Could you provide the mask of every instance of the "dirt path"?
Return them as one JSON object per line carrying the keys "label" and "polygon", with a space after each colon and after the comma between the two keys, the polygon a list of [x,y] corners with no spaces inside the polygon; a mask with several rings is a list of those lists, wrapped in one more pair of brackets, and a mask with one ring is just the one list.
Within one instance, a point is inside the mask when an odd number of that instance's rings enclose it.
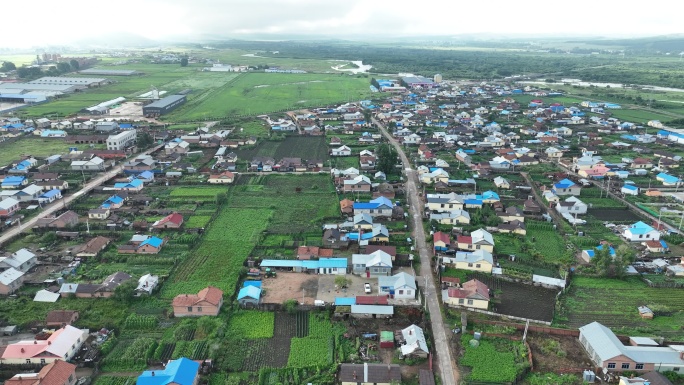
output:
{"label": "dirt path", "polygon": [[401,157],[406,177],[406,192],[409,202],[409,209],[413,223],[413,234],[421,261],[420,277],[416,277],[418,283],[422,283],[430,315],[430,320],[435,341],[436,361],[443,384],[460,384],[460,373],[452,357],[443,318],[440,307],[440,300],[431,270],[431,261],[432,253],[427,245],[422,223],[423,213],[423,204],[418,194],[418,176],[415,170],[411,169],[409,160],[398,142],[390,135],[382,124],[373,118],[372,121],[395,148]]}
{"label": "dirt path", "polygon": [[532,188],[532,192],[540,207],[552,217],[554,221],[557,226],[558,232],[562,235],[564,234],[563,229],[561,225],[563,218],[553,208],[549,208],[535,187],[534,183],[529,176],[528,172],[521,172],[520,174],[528,185]]}

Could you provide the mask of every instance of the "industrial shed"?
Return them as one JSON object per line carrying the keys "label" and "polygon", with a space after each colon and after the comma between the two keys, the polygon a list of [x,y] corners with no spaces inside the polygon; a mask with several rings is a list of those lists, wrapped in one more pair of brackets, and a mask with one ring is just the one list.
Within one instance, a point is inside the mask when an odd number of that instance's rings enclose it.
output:
{"label": "industrial shed", "polygon": [[143,107],[143,115],[147,117],[154,116],[160,116],[168,113],[186,102],[186,95],[172,95],[149,104]]}

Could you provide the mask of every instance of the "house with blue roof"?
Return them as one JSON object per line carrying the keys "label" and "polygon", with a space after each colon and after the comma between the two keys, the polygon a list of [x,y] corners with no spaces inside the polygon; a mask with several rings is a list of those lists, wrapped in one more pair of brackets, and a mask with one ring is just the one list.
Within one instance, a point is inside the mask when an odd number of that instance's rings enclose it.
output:
{"label": "house with blue roof", "polygon": [[335,303],[334,301],[335,306],[351,306],[356,304],[356,297],[335,297]]}
{"label": "house with blue roof", "polygon": [[51,203],[56,200],[62,198],[61,191],[58,189],[55,189],[48,191],[38,196],[37,200],[38,200],[39,204],[47,204]]}
{"label": "house with blue roof", "polygon": [[25,159],[18,163],[12,168],[9,171],[10,174],[24,174],[28,173],[31,168],[36,166],[38,162],[37,161],[37,160],[33,158],[28,158],[30,159]]}
{"label": "house with blue roof", "polygon": [[136,253],[150,254],[154,254],[158,253],[161,249],[164,242],[163,239],[154,236],[148,238],[141,242],[137,249]]}
{"label": "house with blue roof", "polygon": [[261,302],[262,296],[262,290],[260,286],[254,285],[250,283],[257,282],[261,285],[261,281],[245,281],[242,287],[239,291],[237,298],[239,304],[244,307],[254,307],[258,306]]}
{"label": "house with blue roof", "polygon": [[558,182],[553,185],[553,190],[555,194],[559,196],[564,195],[572,195],[579,196],[581,191],[581,186],[566,178]]}
{"label": "house with blue roof", "polygon": [[117,209],[123,206],[125,200],[119,196],[117,195],[113,195],[103,202],[100,207],[104,209]]}
{"label": "house with blue roof", "polygon": [[639,189],[637,186],[630,184],[624,184],[621,188],[621,192],[626,195],[630,195],[637,196],[639,193]]}
{"label": "house with blue roof", "polygon": [[660,173],[656,175],[656,179],[661,182],[662,182],[664,186],[676,186],[681,184],[681,179],[678,178],[674,176],[669,175],[665,173]]}
{"label": "house with blue roof", "polygon": [[136,176],[135,175],[135,179],[138,179],[145,183],[148,183],[154,181],[154,174],[152,171],[146,170]]}
{"label": "house with blue roof", "polygon": [[392,215],[395,204],[383,195],[368,202],[355,202],[353,205],[354,215],[363,214],[367,214],[373,218],[384,217],[390,218]]}
{"label": "house with blue roof", "polygon": [[197,385],[199,378],[199,373],[200,365],[199,363],[184,357],[168,362],[163,370],[159,370],[145,371],[137,378],[136,385]]}
{"label": "house with blue roof", "polygon": [[129,182],[125,182],[115,183],[114,188],[115,190],[124,191],[133,191],[138,192],[142,190],[144,186],[143,181],[139,179],[135,179]]}
{"label": "house with blue roof", "polygon": [[624,229],[622,235],[627,240],[631,242],[642,242],[655,240],[656,241],[660,239],[660,232],[651,226],[641,221],[635,223]]}

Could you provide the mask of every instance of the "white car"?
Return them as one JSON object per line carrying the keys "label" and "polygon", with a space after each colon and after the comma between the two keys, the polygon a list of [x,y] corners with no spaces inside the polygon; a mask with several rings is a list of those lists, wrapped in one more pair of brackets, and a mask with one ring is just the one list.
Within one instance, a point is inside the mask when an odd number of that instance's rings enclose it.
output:
{"label": "white car", "polygon": [[372,288],[370,283],[365,283],[364,286],[364,290],[366,294],[368,294],[372,293]]}

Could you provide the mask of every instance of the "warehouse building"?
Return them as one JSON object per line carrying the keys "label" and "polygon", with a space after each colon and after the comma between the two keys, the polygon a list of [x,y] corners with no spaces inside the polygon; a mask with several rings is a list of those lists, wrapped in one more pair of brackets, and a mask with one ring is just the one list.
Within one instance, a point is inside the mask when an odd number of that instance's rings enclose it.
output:
{"label": "warehouse building", "polygon": [[425,88],[432,88],[435,84],[433,80],[422,76],[408,76],[401,79],[404,85],[409,88],[414,88],[418,87]]}
{"label": "warehouse building", "polygon": [[29,84],[39,84],[62,85],[70,85],[75,86],[79,88],[84,88],[100,86],[108,83],[108,80],[103,78],[70,77],[43,77],[29,82]]}
{"label": "warehouse building", "polygon": [[79,86],[64,84],[51,84],[29,83],[0,83],[0,91],[3,91],[15,93],[27,93],[27,92],[44,94],[47,96],[53,96],[72,93],[78,90]]}
{"label": "warehouse building", "polygon": [[143,107],[143,115],[146,117],[154,117],[163,115],[168,113],[186,102],[186,95],[171,95],[154,102]]}
{"label": "warehouse building", "polygon": [[110,135],[107,140],[107,150],[123,150],[132,145],[136,143],[137,135],[136,130],[127,130],[115,135]]}
{"label": "warehouse building", "polygon": [[118,70],[108,69],[90,68],[92,69],[87,69],[79,71],[80,74],[89,75],[113,76],[129,76],[133,75],[140,74],[137,70]]}

